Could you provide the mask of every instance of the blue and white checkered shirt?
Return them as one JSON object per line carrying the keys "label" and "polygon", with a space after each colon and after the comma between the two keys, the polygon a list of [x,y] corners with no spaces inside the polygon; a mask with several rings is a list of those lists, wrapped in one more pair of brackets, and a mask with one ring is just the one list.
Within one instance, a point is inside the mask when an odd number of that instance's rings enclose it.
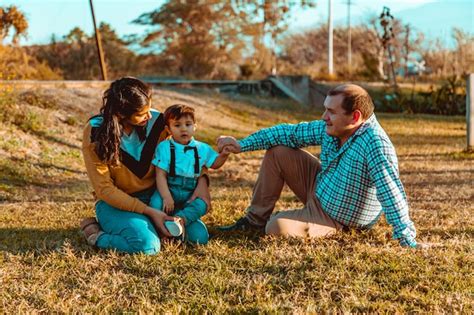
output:
{"label": "blue and white checkered shirt", "polygon": [[397,156],[393,145],[373,114],[340,148],[338,138],[327,135],[325,122],[320,120],[295,124],[283,124],[261,130],[239,141],[242,152],[265,149],[280,145],[296,148],[300,148],[315,145],[321,145],[321,169],[316,178],[316,184],[315,193],[325,212],[335,220],[348,227],[364,229],[372,227],[378,220],[383,210],[388,223],[393,226],[393,238],[399,240],[401,245],[416,247],[416,231],[413,223],[409,218],[407,198],[402,184],[399,177]]}

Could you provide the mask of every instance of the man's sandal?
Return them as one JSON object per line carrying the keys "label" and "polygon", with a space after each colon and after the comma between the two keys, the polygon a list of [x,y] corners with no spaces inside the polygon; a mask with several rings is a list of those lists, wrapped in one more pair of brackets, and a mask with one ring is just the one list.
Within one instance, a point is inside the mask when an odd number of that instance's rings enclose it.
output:
{"label": "man's sandal", "polygon": [[100,230],[100,226],[97,221],[94,217],[90,217],[82,220],[80,224],[80,227],[83,234],[86,239],[88,244],[94,247],[99,236],[104,233]]}

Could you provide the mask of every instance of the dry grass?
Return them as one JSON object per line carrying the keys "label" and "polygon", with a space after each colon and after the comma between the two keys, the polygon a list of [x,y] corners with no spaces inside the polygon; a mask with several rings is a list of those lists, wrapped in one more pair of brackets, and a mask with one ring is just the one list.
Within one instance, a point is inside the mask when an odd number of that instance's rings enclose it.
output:
{"label": "dry grass", "polygon": [[[411,215],[417,226],[420,241],[439,243],[437,247],[424,251],[402,249],[391,238],[391,228],[383,221],[370,232],[341,234],[324,240],[277,239],[252,234],[215,235],[208,245],[195,247],[168,242],[158,256],[130,255],[95,251],[87,246],[79,233],[78,224],[81,218],[93,214],[93,202],[80,153],[81,124],[99,107],[100,89],[93,86],[74,88],[56,86],[34,91],[40,96],[29,96],[31,103],[2,105],[12,116],[24,110],[36,113],[36,126],[4,117],[0,125],[0,313],[23,312],[127,312],[132,311],[159,312],[310,313],[330,311],[341,312],[380,312],[473,313],[473,238],[474,156],[463,152],[466,132],[462,117],[379,115],[379,119],[393,140],[400,158],[400,171],[411,204]],[[154,100],[155,106],[160,109],[174,102],[185,102],[194,106],[200,118],[198,138],[211,141],[221,133],[243,136],[262,127],[281,122],[314,119],[318,114],[300,109],[276,111],[276,107],[262,101],[260,107],[210,94],[193,91],[156,90]],[[263,152],[255,152],[232,157],[223,169],[212,174],[213,212],[204,217],[209,226],[227,224],[240,217],[250,198],[251,190]],[[301,206],[288,190],[278,204],[279,210]],[[54,109],[42,102],[49,95],[56,95]]]}

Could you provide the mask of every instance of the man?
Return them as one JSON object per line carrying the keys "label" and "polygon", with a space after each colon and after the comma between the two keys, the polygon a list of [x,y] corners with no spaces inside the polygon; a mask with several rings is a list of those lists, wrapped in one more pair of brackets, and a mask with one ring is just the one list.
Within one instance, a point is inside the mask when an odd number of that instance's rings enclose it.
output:
{"label": "man", "polygon": [[[253,192],[253,197],[245,215],[232,225],[219,228],[224,231],[255,229],[265,229],[266,234],[306,237],[324,237],[346,228],[369,229],[376,223],[383,211],[387,221],[393,228],[393,238],[398,240],[402,246],[417,247],[416,232],[413,222],[409,218],[407,199],[404,189],[399,177],[397,157],[393,145],[375,117],[373,101],[367,92],[358,85],[344,84],[330,90],[324,103],[325,111],[321,120],[296,124],[283,124],[261,130],[239,141],[232,137],[222,135],[218,140],[218,151],[227,146],[234,153],[265,149],[266,153]],[[305,205],[302,209],[283,211],[272,215],[276,202],[279,198],[285,182],[288,186]],[[320,161],[308,152],[298,149],[313,145],[321,145]]]}

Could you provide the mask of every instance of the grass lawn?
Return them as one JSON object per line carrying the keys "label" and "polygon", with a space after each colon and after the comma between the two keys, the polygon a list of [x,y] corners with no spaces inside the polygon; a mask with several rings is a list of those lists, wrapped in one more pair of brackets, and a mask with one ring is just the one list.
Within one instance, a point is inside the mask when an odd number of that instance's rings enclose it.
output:
{"label": "grass lawn", "polygon": [[[17,87],[0,97],[0,313],[37,312],[82,313],[115,312],[272,313],[372,312],[473,313],[474,295],[474,262],[473,247],[474,225],[474,154],[462,153],[466,143],[465,117],[378,114],[379,120],[393,141],[399,156],[401,177],[409,199],[411,214],[417,228],[419,241],[437,243],[436,247],[426,250],[402,249],[391,237],[391,229],[382,218],[372,231],[342,233],[326,239],[286,239],[240,233],[228,235],[215,234],[207,246],[193,246],[167,241],[158,256],[130,255],[95,250],[86,245],[78,226],[81,218],[93,215],[93,201],[80,150],[82,127],[87,118],[98,111],[102,86],[69,86],[63,84],[27,90]],[[199,126],[198,139],[213,143],[217,135],[226,134],[242,137],[255,130],[278,123],[314,119],[321,114],[287,103],[276,104],[263,100],[232,100],[218,95],[187,90],[155,90],[153,106],[159,109],[176,102],[187,103],[196,108]],[[229,224],[241,216],[250,199],[263,151],[232,156],[222,169],[211,173],[212,212],[203,218],[211,230],[218,225]],[[277,206],[278,210],[302,207],[290,191],[285,190]],[[318,148],[310,148],[311,152],[318,154]]]}

